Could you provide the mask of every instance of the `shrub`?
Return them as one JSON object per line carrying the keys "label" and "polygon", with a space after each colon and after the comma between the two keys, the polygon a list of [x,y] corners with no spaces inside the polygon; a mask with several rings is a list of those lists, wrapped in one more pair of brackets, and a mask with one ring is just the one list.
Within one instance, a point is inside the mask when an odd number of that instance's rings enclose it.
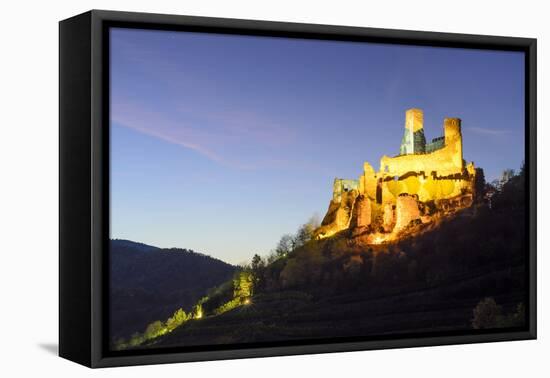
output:
{"label": "shrub", "polygon": [[166,322],[166,327],[168,332],[170,332],[174,329],[182,324],[189,319],[188,318],[188,317],[184,311],[180,308],[174,312],[173,316],[169,318]]}
{"label": "shrub", "polygon": [[152,339],[157,337],[165,333],[166,333],[166,329],[164,325],[161,321],[156,321],[154,322],[149,324],[146,329],[144,335],[145,339]]}
{"label": "shrub", "polygon": [[489,297],[490,298],[485,298],[479,302],[477,306],[474,308],[473,313],[472,325],[474,329],[480,329],[493,328],[498,327],[502,314],[502,308],[498,305],[494,299]]}

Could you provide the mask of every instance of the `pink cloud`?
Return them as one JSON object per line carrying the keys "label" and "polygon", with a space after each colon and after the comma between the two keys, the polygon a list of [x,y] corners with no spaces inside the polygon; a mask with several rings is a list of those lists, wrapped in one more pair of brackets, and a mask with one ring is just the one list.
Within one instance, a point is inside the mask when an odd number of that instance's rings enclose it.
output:
{"label": "pink cloud", "polygon": [[[181,121],[157,111],[133,104],[129,102],[117,102],[111,105],[111,120],[120,125],[152,137],[192,150],[214,162],[232,168],[245,170],[262,168],[268,166],[283,166],[291,163],[279,157],[270,156],[270,151],[274,151],[274,147],[280,147],[293,141],[294,135],[289,130],[268,122],[252,112],[232,112],[206,113],[197,119],[190,121],[191,111],[181,111]],[[257,159],[253,161],[244,161],[234,152],[244,148],[252,147],[258,151]]]}

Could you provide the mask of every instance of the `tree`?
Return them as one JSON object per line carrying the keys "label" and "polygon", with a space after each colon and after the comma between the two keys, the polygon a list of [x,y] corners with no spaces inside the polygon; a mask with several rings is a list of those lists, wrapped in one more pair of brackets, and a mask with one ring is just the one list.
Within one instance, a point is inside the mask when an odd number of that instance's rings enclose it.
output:
{"label": "tree", "polygon": [[526,169],[525,165],[525,161],[522,161],[520,169],[520,173],[518,174],[522,177],[525,177]]}
{"label": "tree", "polygon": [[508,176],[514,173],[514,171],[510,169],[505,170],[501,179],[501,183],[504,182],[498,189],[498,191],[491,200],[493,205],[492,207],[496,210],[501,210],[506,208],[521,209],[525,207],[525,193],[526,189],[525,182],[525,168],[524,164],[518,175]]}
{"label": "tree", "polygon": [[309,221],[302,225],[298,230],[294,239],[294,249],[302,246],[313,238],[314,232],[320,225],[318,220],[316,216],[309,218]]}
{"label": "tree", "polygon": [[267,265],[269,265],[271,264],[280,258],[280,257],[276,251],[277,250],[271,250],[268,256],[267,255],[266,261]]}
{"label": "tree", "polygon": [[252,296],[253,290],[253,277],[250,271],[243,270],[237,273],[234,278],[233,281],[234,294],[233,295],[234,298],[247,298]]}
{"label": "tree", "polygon": [[187,320],[187,316],[183,309],[180,308],[174,312],[173,316],[169,318],[166,322],[166,327],[168,331],[171,331],[182,324]]}
{"label": "tree", "polygon": [[132,335],[129,341],[129,345],[133,347],[139,346],[140,344],[144,342],[144,336],[141,334],[137,332],[133,334]]}
{"label": "tree", "polygon": [[281,237],[275,249],[275,253],[277,257],[284,257],[288,255],[293,249],[294,243],[295,245],[294,237],[288,234],[286,234]]}
{"label": "tree", "polygon": [[474,316],[472,320],[472,325],[474,329],[480,329],[493,328],[498,327],[499,322],[501,321],[502,310],[501,306],[497,305],[496,301],[493,298],[489,297],[480,301],[473,311]]}
{"label": "tree", "polygon": [[515,176],[515,173],[513,169],[508,169],[510,168],[506,169],[502,172],[499,182],[499,190],[512,178]]}
{"label": "tree", "polygon": [[251,268],[253,272],[257,272],[262,269],[265,265],[265,263],[261,256],[260,256],[257,254],[255,254],[252,259],[251,264]]}
{"label": "tree", "polygon": [[175,312],[173,316],[177,323],[178,322],[180,324],[187,320],[187,318],[188,318],[184,310],[180,308]]}
{"label": "tree", "polygon": [[475,175],[474,194],[474,198],[477,203],[481,203],[483,201],[485,194],[486,186],[486,182],[485,178],[484,171],[483,169],[479,167],[475,169],[476,174]]}
{"label": "tree", "polygon": [[516,308],[516,312],[510,316],[510,326],[523,326],[525,323],[525,307],[523,303],[519,303]]}
{"label": "tree", "polygon": [[304,268],[304,264],[299,261],[295,258],[290,258],[283,269],[280,274],[280,279],[283,287],[286,288],[297,286],[303,284],[306,276]]}
{"label": "tree", "polygon": [[156,321],[154,322],[149,324],[146,329],[144,335],[145,339],[150,339],[155,338],[165,333],[165,329],[163,323],[160,321]]}
{"label": "tree", "polygon": [[199,301],[193,308],[192,312],[193,312],[192,318],[195,319],[201,319],[203,316],[203,310],[202,303]]}
{"label": "tree", "polygon": [[263,281],[263,277],[265,269],[265,262],[262,257],[257,254],[255,254],[252,259],[250,267],[251,267],[251,270],[253,282],[254,287],[258,288],[262,285]]}

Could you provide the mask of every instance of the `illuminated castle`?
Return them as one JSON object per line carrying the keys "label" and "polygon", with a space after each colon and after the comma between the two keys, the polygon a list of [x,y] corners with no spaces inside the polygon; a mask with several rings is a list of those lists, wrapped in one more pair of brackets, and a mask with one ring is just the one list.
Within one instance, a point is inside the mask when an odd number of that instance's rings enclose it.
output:
{"label": "illuminated castle", "polygon": [[473,201],[475,177],[475,168],[473,163],[466,164],[463,158],[461,123],[460,118],[444,118],[444,135],[426,143],[423,126],[423,112],[419,109],[410,109],[406,111],[404,134],[398,155],[393,157],[383,156],[380,160],[379,170],[375,171],[368,162],[364,162],[363,171],[358,180],[334,179],[333,196],[321,226],[317,231],[317,238],[328,237],[340,231],[350,228],[355,232],[371,233],[371,242],[375,243],[394,238],[412,222],[428,223],[434,213],[446,213],[470,206]]}

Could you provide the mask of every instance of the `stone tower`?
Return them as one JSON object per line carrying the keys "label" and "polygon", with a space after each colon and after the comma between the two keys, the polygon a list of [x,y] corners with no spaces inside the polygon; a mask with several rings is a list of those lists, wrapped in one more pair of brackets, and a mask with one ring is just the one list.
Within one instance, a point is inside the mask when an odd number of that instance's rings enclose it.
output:
{"label": "stone tower", "polygon": [[425,153],[426,145],[426,141],[423,128],[423,114],[422,110],[413,108],[406,111],[405,128],[400,148],[400,155],[404,155]]}
{"label": "stone tower", "polygon": [[456,167],[463,168],[463,148],[462,144],[461,123],[461,118],[444,118],[444,131],[445,145],[452,149],[452,157],[450,158]]}

